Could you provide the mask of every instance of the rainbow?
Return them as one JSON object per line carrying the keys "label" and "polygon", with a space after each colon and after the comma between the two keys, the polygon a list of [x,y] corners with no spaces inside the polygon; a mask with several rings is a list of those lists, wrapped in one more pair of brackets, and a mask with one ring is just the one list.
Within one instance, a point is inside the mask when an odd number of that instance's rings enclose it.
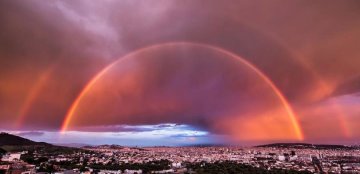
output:
{"label": "rainbow", "polygon": [[37,79],[35,84],[32,87],[30,91],[26,97],[24,102],[19,113],[16,121],[14,126],[16,127],[14,128],[20,128],[25,120],[27,115],[33,104],[33,103],[38,96],[41,91],[46,83],[48,81],[52,74],[54,69],[54,66],[52,65],[40,74],[39,78]]}
{"label": "rainbow", "polygon": [[[334,87],[324,80],[317,70],[315,70],[311,64],[311,63],[305,60],[305,57],[302,56],[290,47],[280,39],[272,34],[273,33],[266,31],[268,30],[259,30],[247,24],[246,27],[251,27],[252,30],[255,30],[263,34],[277,44],[289,52],[299,64],[313,75],[318,81],[322,92],[323,92],[322,97],[329,95],[334,91]],[[332,105],[335,110],[337,114],[336,116],[339,122],[339,125],[344,136],[348,138],[351,137],[351,132],[349,128],[347,118],[346,120],[346,115],[343,111],[341,107],[336,101],[332,100],[330,100],[330,104]],[[243,23],[244,25],[244,21],[242,21]]]}
{"label": "rainbow", "polygon": [[[291,53],[292,56],[296,56],[293,58],[300,64],[308,71],[317,79],[322,92],[323,92],[322,97],[328,95],[329,95],[334,91],[334,87],[324,80],[319,73],[313,68],[312,67],[311,63],[305,60],[305,58],[301,56],[295,51],[285,44],[280,40],[275,37],[271,37],[271,34],[267,33],[268,38],[269,37],[283,48]],[[337,102],[333,100],[329,100],[329,102],[334,109],[337,114],[336,116],[339,122],[339,125],[344,136],[344,137],[349,138],[351,137],[351,132],[348,125],[346,117],[346,115],[343,111],[341,107]]]}
{"label": "rainbow", "polygon": [[229,56],[239,61],[248,67],[252,70],[263,80],[270,86],[274,93],[279,99],[283,105],[289,117],[295,132],[298,140],[304,140],[304,136],[299,123],[295,114],[291,106],[285,97],[282,93],[276,86],[264,73],[251,63],[248,61],[233,53],[219,47],[214,46],[206,44],[189,42],[170,42],[168,43],[162,43],[153,45],[136,50],[120,58],[107,66],[103,69],[97,74],[88,82],[69,108],[61,127],[61,132],[63,133],[67,131],[70,123],[73,117],[75,112],[83,97],[88,93],[98,80],[112,68],[117,64],[127,59],[128,59],[134,55],[145,51],[162,47],[171,46],[177,46],[186,45],[200,47],[209,49],[214,50]]}

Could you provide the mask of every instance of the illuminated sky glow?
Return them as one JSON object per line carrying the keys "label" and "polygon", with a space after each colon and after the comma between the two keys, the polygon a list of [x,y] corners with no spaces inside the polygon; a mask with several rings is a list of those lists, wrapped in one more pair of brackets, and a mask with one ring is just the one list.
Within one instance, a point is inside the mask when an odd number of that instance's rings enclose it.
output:
{"label": "illuminated sky glow", "polygon": [[[268,77],[265,75],[253,65],[242,58],[219,48],[208,45],[183,42],[179,42],[177,43],[169,43],[152,46],[133,52],[123,57],[106,67],[100,72],[89,82],[70,108],[65,118],[61,131],[67,131],[68,127],[77,108],[85,95],[92,92],[91,90],[103,76],[106,76],[112,68],[117,68],[122,69],[122,67],[116,67],[116,65],[120,64],[128,59],[143,59],[146,57],[153,57],[157,58],[162,56],[155,54],[155,56],[148,56],[154,50],[160,52],[170,52],[166,49],[179,49],[182,51],[170,51],[171,53],[165,56],[172,56],[177,59],[196,59],[197,57],[190,54],[186,54],[186,58],[179,56],[183,52],[196,52],[196,49],[202,49],[202,51],[207,51],[209,50],[220,54],[224,54],[227,59],[233,59],[243,64],[252,71],[271,88],[270,93],[274,93],[278,97],[286,112],[285,114],[289,120],[285,123],[281,123],[281,121],[277,120],[278,123],[271,123],[273,127],[281,127],[286,128],[283,124],[290,125],[294,130],[290,130],[280,129],[280,131],[290,135],[290,131],[295,133],[289,139],[295,138],[293,139],[303,140],[303,136],[295,114],[293,112],[291,107],[282,94]],[[267,138],[275,138],[274,134],[275,133],[268,129],[264,129],[260,134],[262,139]],[[252,130],[236,130],[241,131],[250,132],[246,139],[257,139],[254,131]],[[100,91],[113,90],[114,85],[112,85],[107,89],[103,89]],[[276,138],[284,139],[289,138],[282,134],[281,136]],[[209,60],[212,56],[203,54],[199,56],[208,57]],[[277,115],[269,115],[265,117],[276,117],[280,114],[278,112]],[[121,117],[122,113],[119,111],[115,117]],[[144,106],[139,103],[135,106],[140,108]],[[217,72],[220,74],[227,76],[226,72]],[[242,127],[242,124],[238,123],[235,128]],[[110,81],[118,80],[113,77],[110,77]],[[151,111],[147,111],[145,114],[152,115]],[[98,115],[108,115],[105,113],[98,113]],[[92,101],[92,103],[99,103],[99,101]],[[218,117],[225,117],[221,113]],[[144,70],[148,73],[151,73],[150,70]],[[179,92],[176,90],[171,91],[174,93]],[[260,104],[258,104],[257,109],[260,109]],[[207,93],[208,97],[213,94]],[[156,90],[163,90],[160,87]],[[166,57],[166,59],[171,59],[171,57]],[[172,80],[178,76],[173,76]],[[118,73],[113,76],[119,76]],[[161,49],[165,47],[165,51]],[[153,103],[157,101],[149,101]],[[117,106],[115,110],[119,110]],[[170,113],[165,113],[172,115],[171,111]],[[89,117],[89,115],[85,115],[85,117]],[[231,122],[235,118],[231,118]],[[140,67],[132,67],[135,68],[142,68]],[[126,79],[126,76],[121,78]],[[176,96],[171,97],[176,99]],[[256,118],[256,115],[251,116]],[[192,62],[188,63],[192,65]],[[180,65],[176,65],[175,68]],[[185,67],[181,67],[182,70]],[[211,71],[215,71],[212,68]],[[134,81],[134,78],[130,79]],[[103,93],[98,95],[104,95]],[[270,134],[264,134],[265,132]],[[261,92],[260,90],[256,92]],[[185,115],[189,113],[184,113]],[[85,120],[89,119],[83,118]]]}

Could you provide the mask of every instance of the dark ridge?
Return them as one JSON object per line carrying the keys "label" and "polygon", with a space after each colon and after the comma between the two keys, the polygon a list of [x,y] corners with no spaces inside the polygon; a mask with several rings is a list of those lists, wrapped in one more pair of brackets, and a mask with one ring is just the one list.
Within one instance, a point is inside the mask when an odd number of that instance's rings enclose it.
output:
{"label": "dark ridge", "polygon": [[112,149],[119,149],[117,150],[127,148],[141,150],[139,151],[143,151],[146,150],[140,147],[130,147],[118,145],[113,144],[111,145],[101,145],[93,146],[87,145],[89,146],[84,146],[81,148],[88,149],[97,148]]}
{"label": "dark ridge", "polygon": [[3,150],[5,149],[0,148],[0,157],[3,153],[4,154],[8,151]]}
{"label": "dark ridge", "polygon": [[33,145],[42,146],[49,146],[52,145],[44,142],[37,142],[24,138],[14,135],[7,133],[4,132],[0,133],[0,146],[29,146]]}
{"label": "dark ridge", "polygon": [[61,144],[62,143],[58,144],[53,144],[53,145],[66,147],[77,148],[92,147],[88,144],[76,143],[67,143]]}
{"label": "dark ridge", "polygon": [[181,147],[200,147],[198,148],[204,147],[202,148],[211,147],[230,147],[230,145],[222,144],[196,144],[192,145],[186,145]]}
{"label": "dark ridge", "polygon": [[92,145],[83,146],[82,148],[99,148],[114,149],[122,149],[126,147],[119,145],[113,145],[115,144],[111,145],[106,145],[106,144],[104,145],[96,145],[92,146]]}
{"label": "dark ridge", "polygon": [[0,148],[7,152],[32,151],[30,152],[37,151],[43,153],[48,153],[55,154],[59,153],[60,154],[68,154],[84,150],[77,148],[66,147],[53,145],[48,143],[42,142],[37,142],[18,136],[7,133],[2,132],[1,134],[0,132]]}

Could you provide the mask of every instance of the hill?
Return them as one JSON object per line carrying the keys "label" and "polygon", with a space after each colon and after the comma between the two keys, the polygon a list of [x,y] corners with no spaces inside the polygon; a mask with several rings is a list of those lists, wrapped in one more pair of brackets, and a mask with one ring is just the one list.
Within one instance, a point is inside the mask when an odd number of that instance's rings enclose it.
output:
{"label": "hill", "polygon": [[7,133],[2,132],[1,134],[0,132],[0,146],[29,146],[36,145],[45,146],[49,146],[50,144],[42,142],[37,142],[24,138],[14,135]]}
{"label": "hill", "polygon": [[4,149],[0,148],[0,156],[3,154],[7,153],[6,152]]}
{"label": "hill", "polygon": [[126,147],[119,145],[111,145],[103,144],[105,145],[101,145],[93,146],[91,145],[83,146],[83,148],[88,148],[92,149],[90,148],[105,149],[122,149]]}
{"label": "hill", "polygon": [[78,148],[82,148],[87,146],[91,146],[89,144],[75,143],[61,143],[57,144],[54,144],[54,145],[66,147]]}
{"label": "hill", "polygon": [[82,151],[81,149],[68,147],[58,146],[43,142],[38,142],[34,141],[18,136],[2,132],[4,133],[0,133],[0,148],[8,152],[25,151],[37,151],[43,153],[72,153],[75,151]]}

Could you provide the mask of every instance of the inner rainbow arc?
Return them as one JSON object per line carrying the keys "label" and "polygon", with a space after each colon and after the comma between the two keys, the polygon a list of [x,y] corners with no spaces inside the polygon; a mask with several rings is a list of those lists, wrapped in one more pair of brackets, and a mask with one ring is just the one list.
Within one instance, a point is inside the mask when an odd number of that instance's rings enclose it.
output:
{"label": "inner rainbow arc", "polygon": [[290,104],[282,93],[270,79],[260,70],[250,62],[235,54],[222,48],[211,45],[199,43],[187,42],[171,42],[167,43],[162,43],[153,45],[136,50],[122,57],[110,64],[93,77],[86,85],[74,101],[70,107],[66,115],[61,127],[61,132],[63,133],[67,131],[70,123],[78,106],[82,99],[90,90],[97,81],[113,67],[117,64],[133,56],[134,55],[142,52],[148,50],[166,46],[174,46],[187,45],[200,47],[214,50],[229,56],[239,61],[248,67],[256,73],[263,80],[268,84],[273,91],[275,95],[279,98],[285,109],[289,117],[297,138],[299,140],[304,140],[304,136],[299,123],[295,114]]}

